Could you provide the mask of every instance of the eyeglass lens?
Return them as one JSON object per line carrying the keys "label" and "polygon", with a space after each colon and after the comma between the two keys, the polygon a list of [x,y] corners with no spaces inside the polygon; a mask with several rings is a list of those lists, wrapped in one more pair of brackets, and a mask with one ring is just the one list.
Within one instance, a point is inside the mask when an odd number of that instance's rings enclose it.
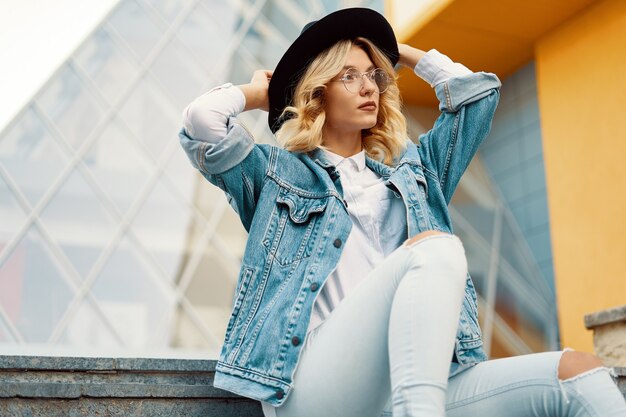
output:
{"label": "eyeglass lens", "polygon": [[351,68],[346,71],[343,78],[344,84],[347,90],[354,93],[358,92],[364,86],[364,77],[366,77],[372,82],[376,84],[380,93],[383,93],[387,88],[389,84],[389,77],[383,69],[379,68],[366,73],[361,74],[355,68]]}

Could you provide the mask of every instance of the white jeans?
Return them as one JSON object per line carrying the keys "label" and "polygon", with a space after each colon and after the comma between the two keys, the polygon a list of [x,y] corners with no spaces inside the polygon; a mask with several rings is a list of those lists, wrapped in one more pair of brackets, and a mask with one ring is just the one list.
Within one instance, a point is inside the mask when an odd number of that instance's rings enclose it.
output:
{"label": "white jeans", "polygon": [[600,368],[565,381],[559,381],[557,373],[561,352],[549,352],[483,362],[449,378],[451,361],[464,290],[467,267],[463,248],[459,239],[452,235],[436,235],[397,249],[363,280],[337,307],[326,321],[308,334],[294,377],[294,388],[283,405],[275,409],[277,417],[375,417],[384,416],[411,417],[475,416],[488,417],[626,416],[626,407],[623,397],[611,379],[607,368]]}

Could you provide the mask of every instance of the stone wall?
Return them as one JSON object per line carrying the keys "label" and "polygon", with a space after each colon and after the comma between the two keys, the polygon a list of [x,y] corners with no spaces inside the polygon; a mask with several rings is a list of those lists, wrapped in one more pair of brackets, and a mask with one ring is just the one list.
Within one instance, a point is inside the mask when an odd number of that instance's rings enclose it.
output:
{"label": "stone wall", "polygon": [[626,305],[608,309],[585,315],[584,319],[586,328],[593,331],[594,349],[597,356],[603,361],[605,365],[613,367],[626,367]]}
{"label": "stone wall", "polygon": [[64,417],[69,416],[145,416],[262,417],[260,403],[213,387],[215,361],[204,360],[152,359],[33,357],[24,356],[0,356],[0,416]]}

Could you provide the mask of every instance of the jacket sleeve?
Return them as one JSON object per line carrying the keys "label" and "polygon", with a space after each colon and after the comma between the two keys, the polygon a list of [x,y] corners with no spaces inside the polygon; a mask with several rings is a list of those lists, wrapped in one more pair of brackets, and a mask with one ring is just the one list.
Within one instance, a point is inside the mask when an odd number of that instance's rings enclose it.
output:
{"label": "jacket sleeve", "polygon": [[420,156],[426,169],[437,176],[446,202],[449,203],[461,177],[475,154],[480,144],[490,131],[492,121],[497,105],[499,97],[500,80],[495,74],[482,72],[478,72],[451,78],[435,86],[435,92],[440,102],[439,107],[441,113],[431,130],[420,136]]}
{"label": "jacket sleeve", "polygon": [[192,139],[183,127],[179,133],[179,139],[181,144],[192,164],[208,181],[222,189],[225,193],[229,203],[238,214],[246,230],[249,231],[259,197],[265,181],[268,164],[270,146],[256,144],[251,136],[235,117],[230,117],[228,121],[227,134],[220,140],[215,143]]}

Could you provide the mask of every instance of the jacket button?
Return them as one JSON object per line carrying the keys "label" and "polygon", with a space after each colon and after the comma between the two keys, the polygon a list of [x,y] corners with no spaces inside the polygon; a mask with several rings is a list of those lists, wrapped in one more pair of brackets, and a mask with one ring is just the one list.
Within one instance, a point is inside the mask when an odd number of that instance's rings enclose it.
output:
{"label": "jacket button", "polygon": [[276,391],[276,398],[278,399],[282,399],[284,396],[284,392],[280,389]]}
{"label": "jacket button", "polygon": [[298,336],[294,336],[292,339],[292,343],[294,346],[298,346],[300,343],[300,338]]}
{"label": "jacket button", "polygon": [[310,290],[314,292],[319,288],[319,284],[317,283],[312,283],[310,287]]}
{"label": "jacket button", "polygon": [[338,238],[334,240],[333,245],[337,248],[341,247],[342,243],[341,239]]}

